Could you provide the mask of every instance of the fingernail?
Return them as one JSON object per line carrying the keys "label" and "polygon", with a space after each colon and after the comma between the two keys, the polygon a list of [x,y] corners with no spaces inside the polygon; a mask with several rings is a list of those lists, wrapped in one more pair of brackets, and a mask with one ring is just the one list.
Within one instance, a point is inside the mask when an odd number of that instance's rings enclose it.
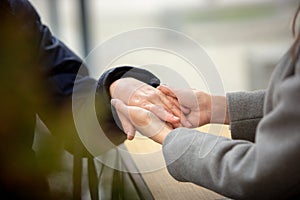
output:
{"label": "fingernail", "polygon": [[129,132],[127,132],[127,138],[128,140],[132,140],[134,138],[133,135]]}
{"label": "fingernail", "polygon": [[173,115],[172,114],[172,118],[177,121],[181,119],[180,118]]}

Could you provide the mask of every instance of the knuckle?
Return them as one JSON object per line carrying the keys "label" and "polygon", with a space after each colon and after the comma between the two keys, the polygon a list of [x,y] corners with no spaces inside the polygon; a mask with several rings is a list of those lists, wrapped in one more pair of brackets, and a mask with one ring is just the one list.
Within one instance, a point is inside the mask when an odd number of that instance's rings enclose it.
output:
{"label": "knuckle", "polygon": [[140,96],[134,95],[129,99],[129,105],[133,106],[134,105],[140,105],[143,100]]}
{"label": "knuckle", "polygon": [[148,93],[148,97],[151,99],[153,99],[157,97],[157,93],[155,91],[151,91]]}

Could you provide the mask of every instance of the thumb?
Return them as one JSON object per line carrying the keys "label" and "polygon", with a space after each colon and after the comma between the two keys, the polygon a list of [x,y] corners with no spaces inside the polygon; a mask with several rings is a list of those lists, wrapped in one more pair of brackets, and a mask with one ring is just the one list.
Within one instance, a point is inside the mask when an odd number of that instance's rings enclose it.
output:
{"label": "thumb", "polygon": [[125,105],[121,100],[117,99],[111,99],[111,103],[117,110],[122,112],[124,115],[125,111],[126,113],[128,109],[127,110]]}
{"label": "thumb", "polygon": [[125,104],[120,100],[116,99],[112,99],[111,102],[111,103],[115,108],[116,110],[120,121],[124,132],[127,134],[127,138],[128,140],[132,140],[135,136],[135,129],[131,122],[130,121],[125,114],[129,111],[126,110],[128,110]]}

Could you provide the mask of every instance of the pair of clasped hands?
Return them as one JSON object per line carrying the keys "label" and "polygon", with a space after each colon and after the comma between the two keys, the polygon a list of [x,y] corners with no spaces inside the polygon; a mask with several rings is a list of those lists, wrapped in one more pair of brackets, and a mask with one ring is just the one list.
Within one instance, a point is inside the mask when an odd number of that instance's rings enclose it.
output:
{"label": "pair of clasped hands", "polygon": [[124,131],[127,135],[127,139],[132,140],[135,136],[135,131],[137,130],[145,136],[150,138],[156,142],[162,144],[169,132],[176,128],[180,127],[195,128],[210,123],[228,123],[228,116],[224,118],[222,113],[226,112],[226,98],[221,96],[212,96],[202,91],[190,89],[175,89],[165,85],[161,85],[155,88],[133,78],[123,78],[114,82],[110,87],[110,93],[112,98],[111,103],[115,108]]}

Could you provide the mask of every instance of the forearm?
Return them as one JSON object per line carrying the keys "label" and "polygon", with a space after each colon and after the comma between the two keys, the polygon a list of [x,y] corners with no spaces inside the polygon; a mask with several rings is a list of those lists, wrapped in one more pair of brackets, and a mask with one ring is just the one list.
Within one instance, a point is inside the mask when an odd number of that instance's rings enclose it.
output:
{"label": "forearm", "polygon": [[[210,189],[227,197],[235,199],[284,199],[284,195],[297,184],[300,176],[295,176],[299,167],[299,162],[295,162],[295,156],[298,155],[296,145],[288,146],[289,144],[283,145],[279,142],[285,137],[281,132],[275,140],[271,137],[273,141],[271,145],[269,140],[265,134],[272,134],[273,130],[262,130],[265,137],[258,145],[244,140],[233,140],[204,133],[192,129],[181,128],[173,131],[167,136],[163,145],[163,152],[169,173],[178,181],[191,182],[204,187]],[[281,154],[286,156],[278,156]],[[281,145],[282,148],[277,148]]]}
{"label": "forearm", "polygon": [[[173,131],[167,136],[163,145],[163,152],[169,173],[178,181],[187,182],[191,182],[212,190],[228,197],[240,199],[246,196],[244,187],[247,186],[241,180],[250,178],[251,170],[253,167],[254,163],[245,163],[241,165],[242,161],[241,160],[251,148],[252,144],[245,141],[232,141],[226,138],[215,136],[190,129],[182,128]],[[250,190],[250,187],[246,189]]]}

